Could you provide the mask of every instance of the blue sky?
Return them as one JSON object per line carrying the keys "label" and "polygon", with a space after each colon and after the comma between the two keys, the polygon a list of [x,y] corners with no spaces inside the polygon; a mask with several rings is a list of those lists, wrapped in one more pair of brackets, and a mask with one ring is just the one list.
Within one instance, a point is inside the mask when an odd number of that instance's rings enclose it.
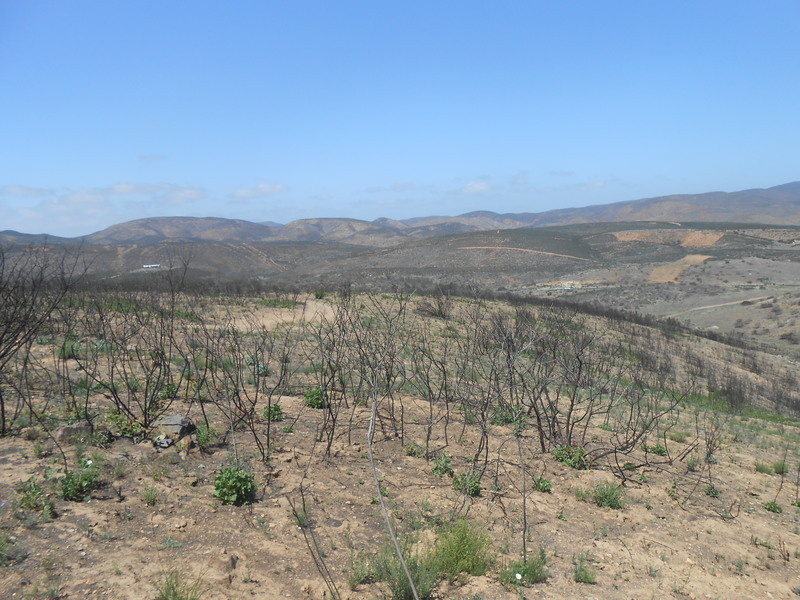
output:
{"label": "blue sky", "polygon": [[154,1],[0,1],[0,229],[71,236],[87,234],[118,222],[153,216],[213,216],[283,222],[310,217],[399,218],[474,211],[533,212],[670,194],[768,187],[799,179],[800,99],[800,1],[468,1]]}

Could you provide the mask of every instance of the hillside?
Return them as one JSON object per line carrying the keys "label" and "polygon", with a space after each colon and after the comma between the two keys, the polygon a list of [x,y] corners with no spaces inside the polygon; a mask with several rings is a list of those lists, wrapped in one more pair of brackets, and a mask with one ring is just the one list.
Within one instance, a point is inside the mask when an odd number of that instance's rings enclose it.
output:
{"label": "hillside", "polygon": [[[181,217],[160,217],[141,219],[115,225],[71,241],[94,244],[134,243],[139,244],[173,240],[224,242],[306,242],[333,241],[361,246],[386,247],[425,238],[469,232],[590,223],[648,221],[800,225],[800,181],[763,189],[754,189],[728,193],[680,194],[577,208],[561,209],[535,213],[512,213],[500,214],[490,211],[476,211],[457,216],[423,216],[399,220],[381,218],[370,221],[346,218],[302,219],[283,225],[270,222],[258,223],[237,219]],[[40,241],[41,237],[7,231],[0,233],[0,240],[6,243],[25,243]],[[51,237],[50,243],[70,241],[63,238]]]}
{"label": "hillside", "polygon": [[[7,430],[0,440],[0,593],[1,597],[151,599],[194,590],[207,600],[251,597],[408,599],[409,593],[386,529],[385,515],[396,530],[421,597],[481,600],[673,597],[790,598],[797,591],[800,532],[797,522],[800,423],[770,410],[798,411],[795,365],[780,357],[695,336],[684,331],[586,315],[556,306],[513,305],[480,299],[358,294],[312,297],[290,294],[226,297],[89,293],[74,296],[60,308],[58,326],[42,331],[28,353],[9,363],[9,372],[26,375],[28,405],[18,398],[5,404]],[[155,425],[162,414],[187,415],[197,427],[181,433]],[[72,392],[57,399],[45,392],[52,384]]]}

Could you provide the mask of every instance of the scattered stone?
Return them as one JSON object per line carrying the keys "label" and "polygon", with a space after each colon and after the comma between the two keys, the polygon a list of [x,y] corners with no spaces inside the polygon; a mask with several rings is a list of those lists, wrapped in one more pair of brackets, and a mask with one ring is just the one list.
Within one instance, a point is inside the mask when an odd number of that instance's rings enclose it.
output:
{"label": "scattered stone", "polygon": [[177,443],[176,446],[179,452],[187,452],[195,446],[195,442],[191,436],[185,436],[187,437],[180,438]]}
{"label": "scattered stone", "polygon": [[168,448],[173,444],[173,440],[165,434],[163,433],[153,439],[153,446],[159,448]]}
{"label": "scattered stone", "polygon": [[56,429],[54,433],[55,440],[60,443],[75,443],[90,438],[93,431],[92,425],[88,422],[84,421],[63,426]]}
{"label": "scattered stone", "polygon": [[154,425],[156,431],[161,435],[174,440],[179,440],[195,431],[196,427],[188,417],[178,414],[165,416],[158,420]]}

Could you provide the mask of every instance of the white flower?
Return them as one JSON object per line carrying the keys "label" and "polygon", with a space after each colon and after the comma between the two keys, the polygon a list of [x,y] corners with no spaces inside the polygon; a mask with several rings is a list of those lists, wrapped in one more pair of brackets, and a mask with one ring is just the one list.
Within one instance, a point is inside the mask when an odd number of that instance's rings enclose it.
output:
{"label": "white flower", "polygon": [[522,579],[522,575],[520,573],[516,573],[516,578],[518,581]]}

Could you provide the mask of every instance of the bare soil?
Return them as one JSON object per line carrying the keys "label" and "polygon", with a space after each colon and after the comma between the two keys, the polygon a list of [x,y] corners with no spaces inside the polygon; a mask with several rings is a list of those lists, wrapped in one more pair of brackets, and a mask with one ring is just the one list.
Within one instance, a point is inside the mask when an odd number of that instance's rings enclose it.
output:
{"label": "bare soil", "polygon": [[[413,537],[415,553],[433,546],[441,525],[461,516],[485,529],[491,538],[494,566],[487,575],[440,583],[432,597],[456,600],[610,598],[794,598],[800,585],[799,430],[796,422],[737,417],[687,405],[676,425],[662,435],[666,457],[639,448],[630,453],[631,469],[625,481],[612,473],[614,465],[601,461],[588,471],[576,471],[540,452],[537,433],[529,427],[518,438],[509,426],[490,426],[488,459],[476,463],[483,475],[481,495],[470,497],[453,489],[451,477],[434,477],[431,462],[447,450],[456,473],[471,472],[480,437],[479,426],[460,417],[433,427],[428,458],[406,454],[409,443],[424,444],[430,405],[406,394],[380,404],[374,456],[380,485],[372,481],[367,440],[370,412],[368,406],[352,406],[328,453],[318,439],[323,413],[305,406],[300,396],[281,397],[285,420],[273,424],[270,461],[261,463],[251,437],[243,431],[205,449],[156,449],[149,440],[136,445],[122,437],[104,448],[81,444],[57,445],[41,428],[31,427],[0,441],[0,536],[5,536],[4,553],[16,557],[0,569],[0,598],[87,598],[153,599],[169,571],[179,572],[186,582],[198,582],[205,600],[241,598],[332,598],[318,570],[323,564],[343,599],[366,600],[389,594],[383,582],[349,582],[355,570],[388,543],[378,496],[383,495],[399,532]],[[63,466],[62,449],[70,465],[81,455],[103,465],[103,485],[84,503],[56,499],[52,487]],[[213,493],[218,471],[238,461],[259,483],[255,503],[241,507],[221,505]],[[546,582],[527,588],[504,587],[498,579],[504,568],[522,557],[523,547],[529,554],[544,548],[551,576]],[[19,487],[33,476],[54,496],[57,517],[49,519],[19,505]],[[601,483],[624,486],[624,505],[622,509],[601,508],[585,496]],[[574,560],[582,554],[597,577],[594,584],[575,582]],[[706,462],[700,442],[710,428],[719,427],[721,445]],[[260,322],[275,327],[293,318],[288,310],[264,309]],[[597,422],[590,425],[591,446],[602,447],[611,434]],[[552,492],[531,491],[533,476],[551,480]],[[292,506],[301,507],[305,496],[308,523],[301,529]],[[331,310],[323,303],[308,302],[309,314]],[[773,464],[785,460],[789,474],[775,475]],[[195,404],[188,413],[197,424],[203,419]],[[213,423],[220,419],[213,406],[205,406]],[[777,514],[764,507],[773,501],[783,510]],[[719,349],[706,342],[709,357]]]}

